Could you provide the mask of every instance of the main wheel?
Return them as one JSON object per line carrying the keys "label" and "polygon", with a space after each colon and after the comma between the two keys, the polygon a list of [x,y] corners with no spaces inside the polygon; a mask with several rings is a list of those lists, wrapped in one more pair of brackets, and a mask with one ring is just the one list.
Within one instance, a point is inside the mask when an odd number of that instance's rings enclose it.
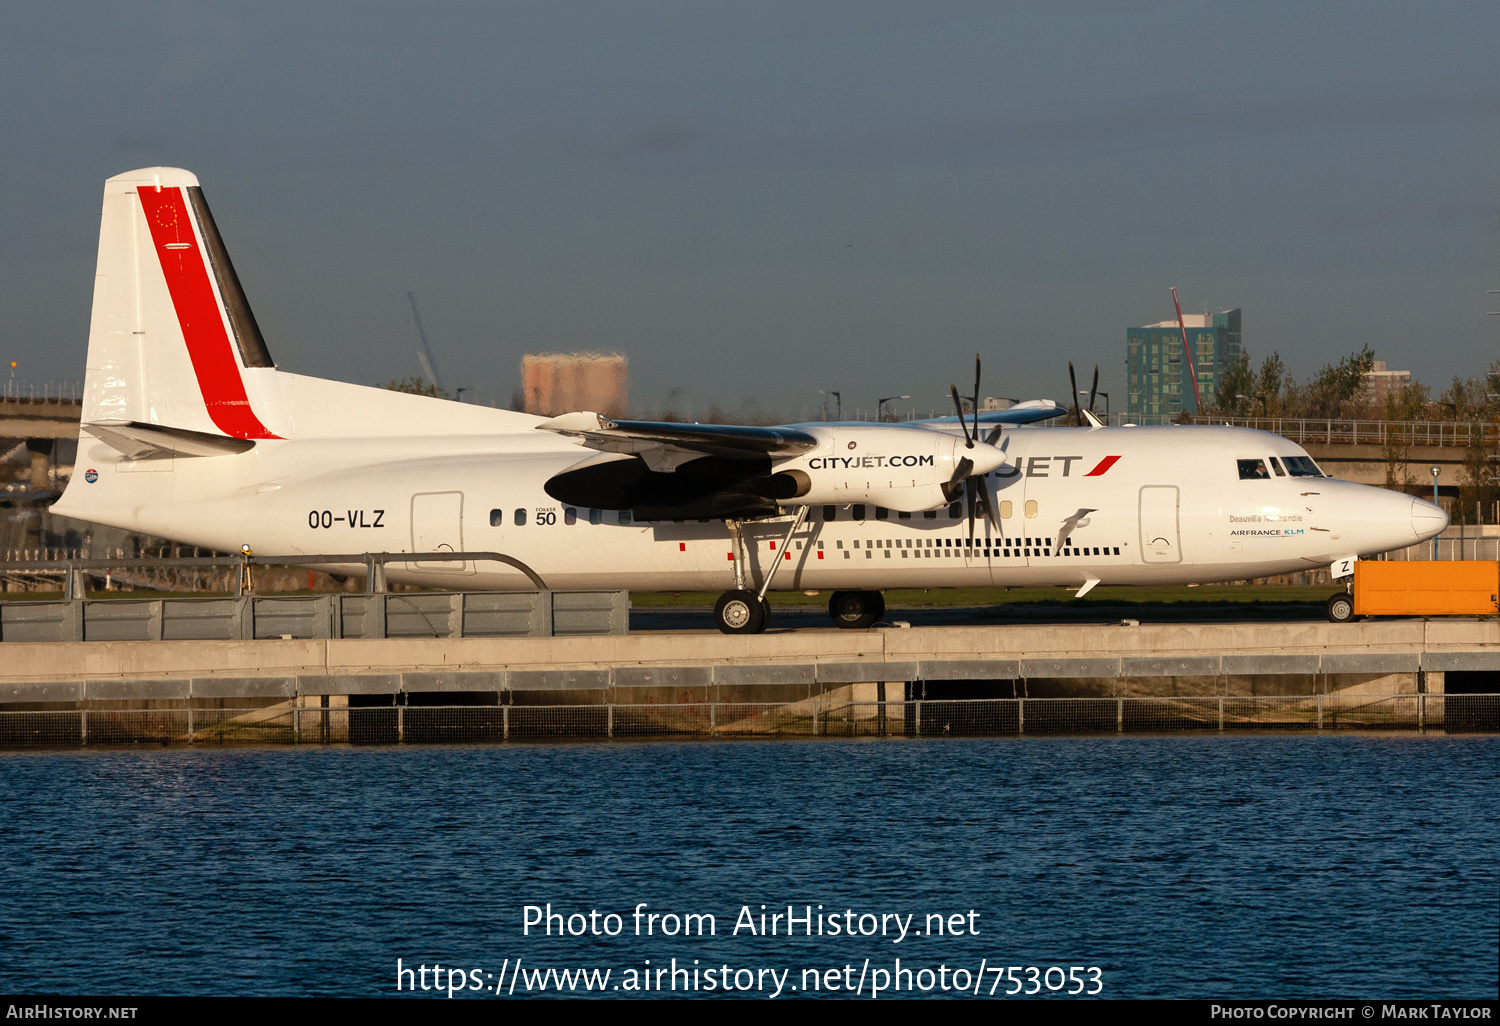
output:
{"label": "main wheel", "polygon": [[883,612],[883,600],[877,593],[854,591],[837,591],[832,594],[829,604],[829,613],[836,627],[847,629],[865,629],[871,627]]}
{"label": "main wheel", "polygon": [[1352,621],[1355,617],[1352,597],[1346,593],[1339,593],[1330,597],[1327,604],[1327,616],[1330,621],[1336,623],[1346,623]]}
{"label": "main wheel", "polygon": [[756,634],[764,632],[769,619],[769,607],[753,592],[745,590],[732,590],[723,594],[716,604],[714,612],[716,625],[721,632],[728,634]]}

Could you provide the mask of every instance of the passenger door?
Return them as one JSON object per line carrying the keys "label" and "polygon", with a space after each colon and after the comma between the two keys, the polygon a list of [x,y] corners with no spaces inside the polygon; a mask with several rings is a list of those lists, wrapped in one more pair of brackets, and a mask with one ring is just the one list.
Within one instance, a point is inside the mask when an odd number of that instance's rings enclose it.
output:
{"label": "passenger door", "polygon": [[1139,518],[1140,542],[1143,562],[1149,564],[1176,564],[1182,561],[1179,526],[1179,489],[1175,486],[1142,486],[1139,495]]}
{"label": "passenger door", "polygon": [[[463,551],[462,526],[463,493],[458,491],[414,494],[411,505],[412,552]],[[458,574],[471,574],[475,571],[472,563],[452,561],[415,562],[415,568],[428,572],[438,572]]]}

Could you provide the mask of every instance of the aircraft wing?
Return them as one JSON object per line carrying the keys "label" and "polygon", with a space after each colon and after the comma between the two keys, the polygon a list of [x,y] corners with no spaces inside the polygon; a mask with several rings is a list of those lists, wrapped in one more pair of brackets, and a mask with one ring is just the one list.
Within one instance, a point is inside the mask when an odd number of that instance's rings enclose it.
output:
{"label": "aircraft wing", "polygon": [[688,461],[708,456],[747,461],[798,455],[816,448],[819,443],[815,437],[797,428],[691,424],[668,422],[612,420],[590,411],[562,415],[538,424],[537,428],[577,438],[582,445],[599,451],[639,455],[653,471],[667,472]]}
{"label": "aircraft wing", "polygon": [[[1067,408],[1051,400],[1029,400],[1003,410],[991,411],[981,411],[978,416],[979,425],[1029,424],[1067,414]],[[958,425],[957,415],[904,422],[911,425]],[[973,424],[973,414],[965,416],[965,423]]]}

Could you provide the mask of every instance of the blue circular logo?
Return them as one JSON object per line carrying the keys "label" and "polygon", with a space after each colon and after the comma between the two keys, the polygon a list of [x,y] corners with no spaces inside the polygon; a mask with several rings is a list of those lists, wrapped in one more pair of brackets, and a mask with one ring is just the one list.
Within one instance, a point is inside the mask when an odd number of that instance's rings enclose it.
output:
{"label": "blue circular logo", "polygon": [[85,473],[84,477],[86,482],[91,484],[96,482],[98,478],[98,473],[96,469],[89,468]]}

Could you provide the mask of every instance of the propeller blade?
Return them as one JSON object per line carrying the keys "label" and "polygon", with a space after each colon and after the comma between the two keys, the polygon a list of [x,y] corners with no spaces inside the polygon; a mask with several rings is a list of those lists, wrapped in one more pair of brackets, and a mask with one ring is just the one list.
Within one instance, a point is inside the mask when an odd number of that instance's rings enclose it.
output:
{"label": "propeller blade", "polygon": [[965,482],[967,505],[968,539],[970,555],[973,551],[976,511],[980,505],[984,503],[983,494],[984,490],[982,480],[975,477],[969,477]]}
{"label": "propeller blade", "polygon": [[960,426],[964,433],[966,444],[966,448],[973,448],[974,441],[969,432],[967,421],[963,413],[961,400],[955,385],[950,385],[951,393],[956,409]]}
{"label": "propeller blade", "polygon": [[1097,389],[1099,373],[1098,365],[1095,365],[1088,407],[1090,413],[1094,412],[1097,393]]}
{"label": "propeller blade", "polygon": [[964,483],[974,471],[974,464],[969,458],[965,457],[959,461],[950,480],[942,485],[942,490],[947,501],[952,502],[957,500],[964,492]]}
{"label": "propeller blade", "polygon": [[1070,392],[1072,397],[1071,404],[1076,426],[1082,426],[1082,418],[1078,403],[1078,392],[1076,382],[1076,378],[1073,364],[1069,360],[1068,367],[1070,382]]}
{"label": "propeller blade", "polygon": [[976,353],[975,362],[975,378],[974,391],[972,399],[972,409],[974,421],[973,437],[977,439],[979,435],[978,426],[980,376],[980,354]]}
{"label": "propeller blade", "polygon": [[1004,424],[998,424],[993,427],[985,439],[986,444],[994,446],[1000,438],[1003,432]]}

